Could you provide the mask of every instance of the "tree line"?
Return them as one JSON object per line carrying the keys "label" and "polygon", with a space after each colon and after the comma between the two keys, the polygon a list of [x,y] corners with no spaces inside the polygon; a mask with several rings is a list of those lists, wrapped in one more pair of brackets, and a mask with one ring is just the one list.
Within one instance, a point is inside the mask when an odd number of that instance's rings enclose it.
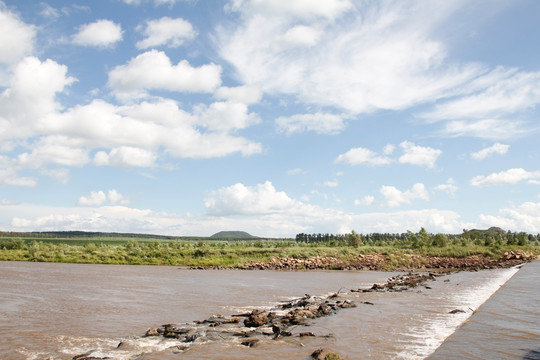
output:
{"label": "tree line", "polygon": [[408,231],[404,233],[377,233],[359,234],[354,231],[344,234],[314,233],[312,234],[300,233],[296,235],[295,239],[297,243],[320,244],[353,246],[370,245],[378,246],[389,245],[394,245],[414,248],[435,246],[442,247],[450,245],[460,245],[465,246],[472,243],[478,245],[488,246],[505,245],[517,245],[521,246],[530,245],[540,245],[540,234],[535,235],[522,232],[515,232],[489,229],[487,230],[473,230],[469,231],[465,230],[462,234],[456,234],[428,233],[423,227],[419,232],[415,233]]}

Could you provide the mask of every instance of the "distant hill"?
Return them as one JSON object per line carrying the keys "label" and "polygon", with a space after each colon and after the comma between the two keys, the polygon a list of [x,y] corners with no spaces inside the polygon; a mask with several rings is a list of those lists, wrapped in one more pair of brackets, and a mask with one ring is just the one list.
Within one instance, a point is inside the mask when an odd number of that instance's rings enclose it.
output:
{"label": "distant hill", "polygon": [[210,236],[211,239],[252,239],[257,238],[257,237],[243,231],[221,231]]}

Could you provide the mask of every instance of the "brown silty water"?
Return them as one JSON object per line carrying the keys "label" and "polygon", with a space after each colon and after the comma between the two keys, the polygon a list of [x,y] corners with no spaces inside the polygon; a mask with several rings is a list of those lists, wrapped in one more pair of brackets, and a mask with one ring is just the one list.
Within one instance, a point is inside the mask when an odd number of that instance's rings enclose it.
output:
{"label": "brown silty water", "polygon": [[[189,270],[170,267],[0,262],[0,359],[69,359],[87,352],[90,356],[117,359],[307,359],[316,348],[330,347],[348,359],[421,359],[429,355],[497,289],[518,270],[514,269],[490,270],[446,275],[409,291],[390,293],[356,293],[349,290],[367,288],[376,283],[382,283],[397,273],[360,271],[279,271]],[[171,323],[181,324],[206,319],[213,314],[229,315],[258,308],[271,308],[284,301],[309,294],[323,296],[337,291],[345,298],[357,304],[356,308],[344,309],[333,315],[314,319],[309,326],[292,327],[293,336],[274,340],[270,337],[249,348],[240,344],[242,339],[212,340],[197,340],[188,344],[160,337],[142,337],[149,328]],[[312,332],[315,337],[298,337],[299,332]],[[449,314],[455,308],[465,312]]]}

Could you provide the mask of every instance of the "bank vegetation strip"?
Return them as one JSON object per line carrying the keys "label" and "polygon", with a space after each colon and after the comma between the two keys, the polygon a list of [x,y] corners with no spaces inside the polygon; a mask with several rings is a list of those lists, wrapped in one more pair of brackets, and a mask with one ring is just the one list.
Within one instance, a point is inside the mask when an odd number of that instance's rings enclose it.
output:
{"label": "bank vegetation strip", "polygon": [[315,234],[298,234],[295,239],[264,239],[256,238],[235,240],[231,239],[223,240],[212,238],[182,238],[129,234],[113,234],[76,232],[58,233],[0,233],[0,261],[22,261],[111,264],[171,265],[198,268],[281,269],[360,269],[381,270],[427,268],[489,268],[507,266],[536,258],[540,253],[540,235],[505,232],[499,229],[464,231],[461,235],[431,234],[422,229],[418,233],[388,234],[360,234],[353,232],[341,235]]}

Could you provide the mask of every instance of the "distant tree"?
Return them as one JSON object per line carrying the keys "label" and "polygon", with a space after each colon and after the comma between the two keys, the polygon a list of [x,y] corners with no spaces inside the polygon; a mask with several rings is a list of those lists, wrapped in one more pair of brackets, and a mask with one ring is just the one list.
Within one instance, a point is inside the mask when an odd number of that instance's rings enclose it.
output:
{"label": "distant tree", "polygon": [[350,234],[347,235],[347,242],[349,246],[358,247],[362,245],[362,240],[361,235],[352,230]]}
{"label": "distant tree", "polygon": [[421,245],[426,247],[430,245],[431,245],[430,236],[430,234],[422,227],[418,235],[419,236]]}
{"label": "distant tree", "polygon": [[443,247],[447,246],[449,240],[447,235],[440,233],[439,233],[434,236],[433,243],[434,246]]}

